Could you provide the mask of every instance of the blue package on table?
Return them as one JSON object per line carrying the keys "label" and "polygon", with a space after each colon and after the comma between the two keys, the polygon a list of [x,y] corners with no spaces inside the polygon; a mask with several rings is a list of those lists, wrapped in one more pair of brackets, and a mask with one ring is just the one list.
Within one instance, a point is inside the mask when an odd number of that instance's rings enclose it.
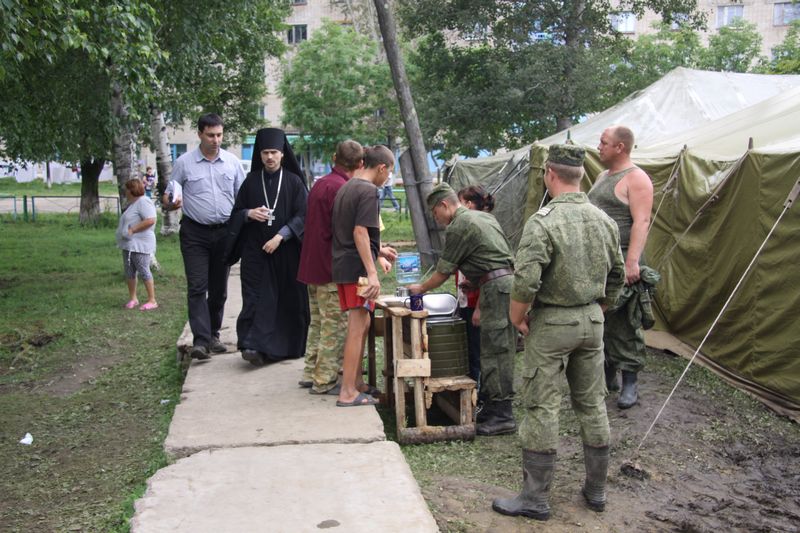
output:
{"label": "blue package on table", "polygon": [[396,260],[396,279],[399,284],[405,284],[416,283],[420,280],[421,274],[421,263],[419,254],[414,252],[404,252],[399,254]]}

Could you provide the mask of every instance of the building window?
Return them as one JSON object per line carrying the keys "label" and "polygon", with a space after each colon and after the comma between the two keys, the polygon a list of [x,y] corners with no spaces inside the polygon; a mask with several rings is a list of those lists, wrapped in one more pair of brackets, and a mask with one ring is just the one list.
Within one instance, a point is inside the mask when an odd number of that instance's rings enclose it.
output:
{"label": "building window", "polygon": [[743,11],[745,6],[739,5],[729,5],[727,6],[719,6],[717,9],[717,23],[716,27],[719,28],[731,24],[735,19],[743,19],[744,15]]}
{"label": "building window", "polygon": [[680,30],[684,26],[688,24],[689,20],[689,15],[685,13],[673,13],[670,25],[670,29],[674,31]]}
{"label": "building window", "polygon": [[630,12],[621,12],[616,14],[611,15],[610,19],[612,27],[617,31],[621,33],[634,33],[635,31],[636,18],[634,14]]}
{"label": "building window", "polygon": [[287,41],[290,44],[296,44],[301,42],[307,40],[307,25],[294,25],[288,30]]}
{"label": "building window", "polygon": [[258,109],[257,114],[258,112],[258,117],[261,119],[266,119],[267,117],[267,106],[265,105],[258,105],[257,107]]}
{"label": "building window", "polygon": [[291,2],[293,6],[301,5],[305,5],[307,4],[307,0],[292,0],[292,2]]}
{"label": "building window", "polygon": [[776,26],[781,26],[788,25],[795,20],[800,19],[800,3],[786,2],[774,3],[774,20],[773,24]]}
{"label": "building window", "polygon": [[173,162],[182,155],[187,152],[187,144],[170,144],[170,149],[172,160]]}

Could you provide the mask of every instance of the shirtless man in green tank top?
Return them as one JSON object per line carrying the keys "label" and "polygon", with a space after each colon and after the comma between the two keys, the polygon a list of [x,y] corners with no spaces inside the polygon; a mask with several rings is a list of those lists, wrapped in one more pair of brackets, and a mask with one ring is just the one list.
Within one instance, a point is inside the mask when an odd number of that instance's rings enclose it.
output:
{"label": "shirtless man in green tank top", "polygon": [[[631,130],[624,126],[611,126],[602,133],[598,147],[600,161],[607,169],[598,178],[588,195],[591,202],[604,211],[617,223],[620,234],[620,243],[625,262],[626,284],[631,285],[640,279],[640,267],[647,238],[653,201],[653,186],[650,177],[631,162],[631,152],[634,145],[634,136]],[[615,371],[622,370],[623,385],[618,402],[619,408],[628,409],[638,402],[637,375],[644,365],[645,347],[643,330],[634,328],[628,324],[624,310],[606,315],[604,340],[606,360],[606,380],[609,390],[618,390]]]}

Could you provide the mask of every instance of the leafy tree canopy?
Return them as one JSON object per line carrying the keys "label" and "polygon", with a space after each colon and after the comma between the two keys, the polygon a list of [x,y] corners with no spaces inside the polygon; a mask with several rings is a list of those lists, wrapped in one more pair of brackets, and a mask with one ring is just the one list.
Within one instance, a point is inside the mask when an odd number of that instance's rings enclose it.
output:
{"label": "leafy tree canopy", "polygon": [[788,30],[783,42],[772,49],[772,59],[769,61],[763,61],[759,71],[778,74],[800,74],[800,20],[793,20]]}
{"label": "leafy tree canopy", "polygon": [[422,36],[418,53],[412,58],[416,64],[414,89],[430,144],[445,143],[445,152],[473,155],[481,148],[512,147],[530,142],[564,128],[580,117],[607,107],[616,93],[613,66],[627,49],[628,40],[613,28],[612,16],[625,12],[642,15],[646,9],[657,12],[667,24],[676,18],[693,27],[701,27],[705,20],[696,11],[696,0],[555,1],[517,2],[502,0],[405,0],[399,10],[408,35]]}
{"label": "leafy tree canopy", "polygon": [[285,60],[279,92],[283,99],[283,122],[297,128],[304,136],[296,143],[298,150],[309,149],[315,154],[328,155],[334,151],[336,143],[344,139],[353,138],[365,144],[384,143],[398,133],[397,112],[388,65],[378,57],[377,44],[368,37],[356,33],[353,28],[326,20],[310,39],[299,44],[295,53]]}

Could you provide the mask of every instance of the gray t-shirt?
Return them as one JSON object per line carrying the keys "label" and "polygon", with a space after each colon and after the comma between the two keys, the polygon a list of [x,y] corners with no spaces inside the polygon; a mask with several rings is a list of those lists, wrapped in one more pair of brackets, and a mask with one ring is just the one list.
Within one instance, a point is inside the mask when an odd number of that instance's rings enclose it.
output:
{"label": "gray t-shirt", "polygon": [[156,209],[153,202],[145,196],[141,196],[135,201],[124,211],[120,217],[119,224],[116,234],[117,246],[123,250],[141,253],[153,254],[156,250],[155,224],[144,231],[137,232],[132,235],[127,234],[129,227],[134,226],[146,219],[152,218],[156,218]]}
{"label": "gray t-shirt", "polygon": [[336,196],[332,216],[333,238],[333,250],[332,275],[334,283],[356,283],[359,276],[366,276],[366,270],[356,248],[353,233],[356,226],[367,227],[373,259],[377,258],[380,242],[380,225],[377,187],[370,182],[362,179],[353,178],[340,188]]}

